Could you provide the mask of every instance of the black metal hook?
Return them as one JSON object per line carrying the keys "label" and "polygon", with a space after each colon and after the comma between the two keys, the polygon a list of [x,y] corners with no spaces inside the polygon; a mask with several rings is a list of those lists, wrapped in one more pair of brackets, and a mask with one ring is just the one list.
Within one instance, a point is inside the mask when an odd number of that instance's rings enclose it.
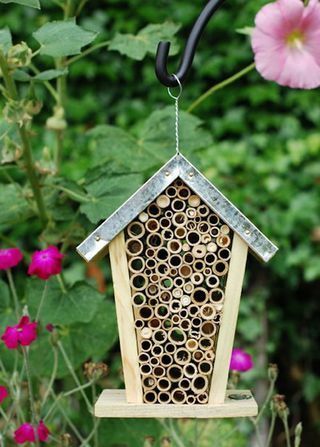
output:
{"label": "black metal hook", "polygon": [[[211,17],[224,2],[226,0],[210,0],[201,13],[192,29],[192,30],[188,39],[186,45],[178,70],[175,74],[182,84],[186,78],[189,71],[192,65],[197,45],[204,30]],[[168,87],[175,87],[179,85],[176,79],[173,75],[168,73],[167,66],[170,47],[170,42],[165,42],[161,41],[158,45],[156,57],[156,65],[155,69],[158,80],[164,85]]]}

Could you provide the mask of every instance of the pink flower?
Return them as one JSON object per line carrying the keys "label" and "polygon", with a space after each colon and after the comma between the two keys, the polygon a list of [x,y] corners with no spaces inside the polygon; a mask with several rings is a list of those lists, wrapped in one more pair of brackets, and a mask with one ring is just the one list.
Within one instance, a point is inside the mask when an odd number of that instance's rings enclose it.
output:
{"label": "pink flower", "polygon": [[265,5],[258,13],[255,20],[255,27],[252,37],[252,47],[255,54],[256,68],[265,79],[274,81],[281,85],[293,88],[312,89],[320,86],[320,4],[318,0],[310,0],[306,7],[302,0],[277,0],[276,2]]}
{"label": "pink flower", "polygon": [[247,353],[243,350],[239,348],[234,348],[232,352],[230,367],[231,370],[241,372],[245,372],[253,368],[253,363],[251,355]]}
{"label": "pink flower", "polygon": [[38,425],[37,430],[38,439],[42,442],[46,442],[48,439],[50,432],[46,425],[44,424],[42,420],[41,420]]}
{"label": "pink flower", "polygon": [[17,325],[13,326],[8,326],[5,331],[1,338],[6,345],[8,349],[16,349],[20,345],[25,346],[29,346],[37,337],[37,331],[36,333],[37,326],[37,322],[30,322],[29,316],[23,316]]}
{"label": "pink flower", "polygon": [[9,395],[7,388],[4,386],[0,386],[0,405],[4,400],[4,399],[8,397]]}
{"label": "pink flower", "polygon": [[52,276],[60,273],[62,269],[62,260],[64,256],[59,251],[56,246],[49,246],[47,249],[35,252],[32,256],[32,260],[28,270],[28,275],[35,275],[42,279],[46,280]]}
{"label": "pink flower", "polygon": [[5,270],[14,267],[18,264],[19,264],[23,257],[22,253],[21,252],[18,248],[8,248],[6,249],[0,249],[0,270]]}
{"label": "pink flower", "polygon": [[14,439],[17,444],[23,444],[26,442],[35,442],[36,438],[35,435],[35,431],[33,427],[30,423],[23,423],[14,433]]}
{"label": "pink flower", "polygon": [[54,331],[54,329],[55,329],[53,324],[49,323],[45,326],[45,327],[48,332],[50,332],[50,333]]}

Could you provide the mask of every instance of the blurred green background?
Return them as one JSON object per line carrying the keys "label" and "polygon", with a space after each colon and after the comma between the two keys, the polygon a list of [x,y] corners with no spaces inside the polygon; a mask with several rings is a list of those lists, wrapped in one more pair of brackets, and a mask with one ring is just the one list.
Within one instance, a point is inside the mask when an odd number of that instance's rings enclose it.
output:
{"label": "blurred green background", "polygon": [[[269,264],[263,265],[251,256],[248,265],[237,333],[236,344],[253,354],[255,369],[245,375],[244,384],[255,389],[259,401],[265,392],[266,369],[269,362],[278,363],[280,371],[278,391],[286,395],[292,424],[302,420],[304,425],[303,447],[320,443],[319,315],[320,243],[320,104],[318,91],[294,91],[263,80],[255,70],[244,78],[213,95],[193,111],[193,116],[182,114],[181,133],[181,151],[279,247],[279,252]],[[97,274],[102,270],[105,280],[100,279],[99,286],[106,289],[108,306],[113,304],[109,267],[102,262],[90,270],[75,253],[75,246],[164,162],[174,154],[174,113],[172,101],[154,74],[155,33],[148,54],[132,55],[135,48],[126,42],[120,51],[104,48],[93,52],[70,65],[66,83],[64,103],[67,126],[63,136],[60,174],[52,173],[52,152],[56,144],[54,132],[45,128],[46,120],[52,115],[54,101],[42,85],[36,85],[36,96],[43,101],[43,110],[34,120],[33,151],[44,179],[47,203],[52,210],[53,224],[43,232],[27,204],[19,204],[12,180],[23,183],[23,175],[2,159],[0,178],[2,184],[0,221],[3,247],[12,241],[29,253],[44,243],[63,243],[66,254],[64,276],[70,286],[82,279],[97,288]],[[208,88],[250,64],[253,59],[249,38],[235,30],[253,25],[254,16],[265,1],[234,0],[226,3],[208,26],[198,48],[192,70],[184,86],[181,107],[184,111]],[[199,0],[187,1],[91,0],[83,8],[76,22],[85,29],[99,33],[94,44],[115,38],[116,33],[137,33],[147,25],[171,22],[181,27],[176,35],[175,53],[180,53],[190,30],[204,3]],[[98,325],[98,312],[95,308],[88,320],[66,321],[76,368],[91,354],[94,336],[99,342],[92,358],[106,360],[112,370],[105,386],[120,386],[119,374],[120,364],[113,310],[109,314],[109,320],[101,322],[100,333],[86,339]],[[49,20],[61,19],[61,10],[53,1],[43,0],[41,11],[10,3],[0,5],[0,28],[9,27],[15,43],[24,41],[35,50],[39,46],[31,34]],[[141,446],[145,435],[160,436],[160,425],[151,420],[146,422],[132,421],[102,421],[101,426],[101,446]],[[19,287],[30,307],[35,297],[28,298],[28,286],[34,292],[34,283],[26,286],[22,270],[19,274]],[[73,409],[69,411],[75,423],[86,428],[86,413]],[[41,55],[36,64],[41,71],[52,67],[52,59]],[[249,445],[238,436],[226,442],[226,446]],[[273,445],[284,445],[282,430],[280,426]],[[69,381],[66,371],[61,371],[60,387]],[[173,56],[170,68],[175,71],[180,56]],[[91,203],[82,199],[85,193],[96,197]],[[164,28],[170,34],[179,28],[167,24]],[[210,445],[223,445],[211,436]],[[240,427],[245,438],[248,428],[244,425]],[[8,207],[8,200],[15,203],[16,207]],[[20,89],[26,92],[26,85],[21,83]],[[0,139],[1,151],[7,150]],[[42,375],[46,367],[39,366]]]}

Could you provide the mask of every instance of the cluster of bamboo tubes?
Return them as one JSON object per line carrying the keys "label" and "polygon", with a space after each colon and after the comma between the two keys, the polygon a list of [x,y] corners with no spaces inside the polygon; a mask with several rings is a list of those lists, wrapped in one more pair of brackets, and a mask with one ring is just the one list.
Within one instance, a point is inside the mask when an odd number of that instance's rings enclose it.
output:
{"label": "cluster of bamboo tubes", "polygon": [[224,292],[231,254],[232,230],[213,212],[179,178],[126,228],[126,247],[138,345],[139,359],[144,403],[203,404],[208,402],[210,382],[214,363],[216,344],[223,310]]}

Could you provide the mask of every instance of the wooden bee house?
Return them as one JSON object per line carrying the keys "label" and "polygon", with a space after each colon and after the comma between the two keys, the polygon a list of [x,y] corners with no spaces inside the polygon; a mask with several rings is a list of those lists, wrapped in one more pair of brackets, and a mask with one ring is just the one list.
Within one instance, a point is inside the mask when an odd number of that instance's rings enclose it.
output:
{"label": "wooden bee house", "polygon": [[198,418],[254,416],[257,412],[257,405],[249,391],[227,391],[228,373],[235,332],[248,248],[263,261],[268,261],[278,249],[184,157],[178,153],[113,214],[94,231],[78,248],[78,252],[89,262],[109,249],[113,280],[125,386],[125,390],[105,390],[96,403],[95,414],[99,417],[194,417]]}

